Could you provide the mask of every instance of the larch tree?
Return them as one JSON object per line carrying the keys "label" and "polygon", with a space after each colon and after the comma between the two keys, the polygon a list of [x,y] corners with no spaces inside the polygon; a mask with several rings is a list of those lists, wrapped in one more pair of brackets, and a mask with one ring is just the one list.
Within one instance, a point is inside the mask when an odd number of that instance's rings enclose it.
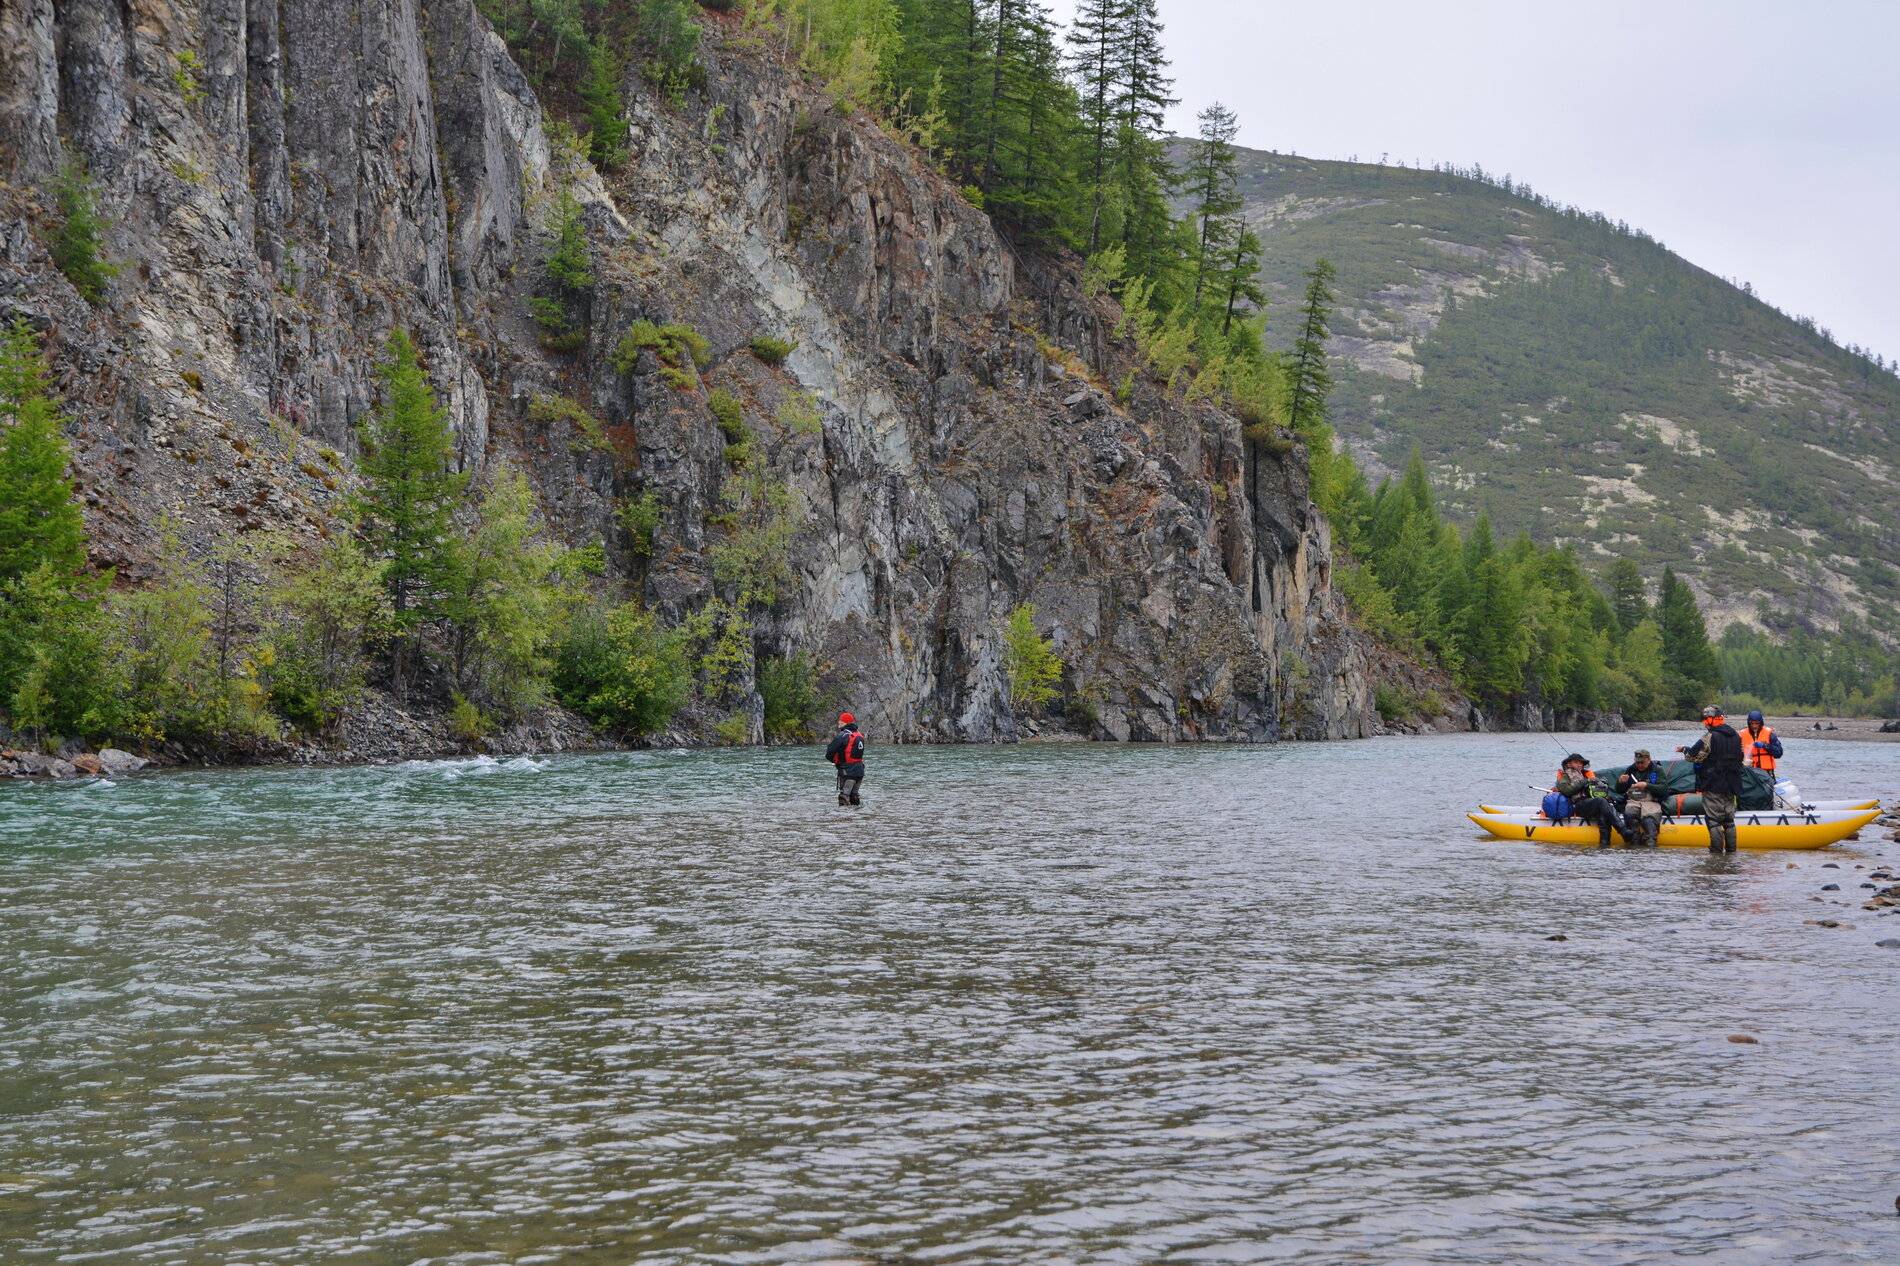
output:
{"label": "larch tree", "polygon": [[1331,263],[1322,257],[1307,275],[1308,282],[1301,308],[1300,329],[1293,348],[1289,418],[1295,430],[1306,429],[1326,422],[1326,402],[1332,383],[1326,350],[1334,294],[1330,286],[1337,275]]}
{"label": "larch tree", "polygon": [[1196,232],[1192,311],[1201,312],[1210,279],[1224,264],[1231,244],[1237,242],[1243,228],[1234,141],[1240,125],[1236,113],[1218,101],[1201,111],[1189,178]]}
{"label": "larch tree", "polygon": [[452,566],[452,515],[466,488],[467,477],[452,470],[453,448],[449,425],[418,359],[416,347],[407,333],[399,328],[388,340],[388,358],[380,368],[385,393],[363,434],[364,453],[359,464],[366,484],[355,500],[366,544],[383,560],[382,580],[391,605],[393,683],[397,697],[404,697],[409,663],[419,629],[438,615],[437,605]]}

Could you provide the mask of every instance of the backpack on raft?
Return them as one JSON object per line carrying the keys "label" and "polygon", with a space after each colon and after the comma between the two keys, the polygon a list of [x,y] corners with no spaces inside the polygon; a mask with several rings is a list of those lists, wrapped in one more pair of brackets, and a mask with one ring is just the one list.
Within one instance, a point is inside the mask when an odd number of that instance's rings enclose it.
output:
{"label": "backpack on raft", "polygon": [[1562,793],[1550,792],[1543,797],[1541,809],[1544,816],[1552,821],[1560,821],[1572,817],[1572,805],[1570,799]]}

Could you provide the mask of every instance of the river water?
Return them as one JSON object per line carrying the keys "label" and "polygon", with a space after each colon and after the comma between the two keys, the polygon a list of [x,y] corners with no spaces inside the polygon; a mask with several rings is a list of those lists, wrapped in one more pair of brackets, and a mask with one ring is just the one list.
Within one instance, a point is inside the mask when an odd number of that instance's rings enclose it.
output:
{"label": "river water", "polygon": [[[1546,736],[1462,736],[1260,748],[875,748],[863,809],[838,810],[816,749],[463,761],[342,770],[176,773],[82,786],[0,786],[0,1261],[183,1263],[1093,1263],[1892,1262],[1898,1259],[1900,951],[1875,948],[1900,922],[1861,910],[1863,873],[1900,848],[1869,835],[1821,854],[1623,853],[1489,841],[1460,816],[1480,798],[1521,801],[1561,755]],[[1789,743],[1808,795],[1900,794],[1900,746]],[[1631,741],[1564,738],[1607,764]]]}

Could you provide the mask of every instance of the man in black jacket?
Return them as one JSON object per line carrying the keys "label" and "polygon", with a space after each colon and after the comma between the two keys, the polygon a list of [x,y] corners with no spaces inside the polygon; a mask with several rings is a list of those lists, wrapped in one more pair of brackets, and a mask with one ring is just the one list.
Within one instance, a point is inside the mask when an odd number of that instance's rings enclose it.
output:
{"label": "man in black jacket", "polygon": [[839,728],[826,750],[826,758],[837,767],[839,805],[860,805],[859,788],[865,775],[864,755],[865,741],[851,712],[842,712],[839,718]]}
{"label": "man in black jacket", "polygon": [[1704,736],[1690,747],[1676,749],[1697,766],[1697,788],[1703,798],[1703,814],[1709,831],[1711,852],[1734,852],[1737,848],[1735,809],[1742,790],[1743,747],[1739,735],[1726,721],[1719,707],[1709,706],[1703,710]]}

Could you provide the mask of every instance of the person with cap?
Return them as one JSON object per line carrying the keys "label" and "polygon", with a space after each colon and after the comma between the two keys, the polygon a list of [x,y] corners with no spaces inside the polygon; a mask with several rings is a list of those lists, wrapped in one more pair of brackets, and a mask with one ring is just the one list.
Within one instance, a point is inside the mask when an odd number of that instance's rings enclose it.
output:
{"label": "person with cap", "polygon": [[1624,797],[1623,816],[1634,846],[1657,847],[1663,810],[1659,792],[1660,768],[1653,761],[1648,749],[1637,749],[1634,754],[1633,762],[1617,779],[1618,793]]}
{"label": "person with cap", "polygon": [[1553,790],[1569,799],[1574,816],[1599,828],[1599,847],[1609,847],[1612,828],[1627,843],[1633,843],[1633,838],[1610,797],[1610,788],[1590,770],[1586,759],[1581,753],[1573,753],[1565,757]]}
{"label": "person with cap", "polygon": [[1711,853],[1734,852],[1737,848],[1735,812],[1742,789],[1743,743],[1736,731],[1727,724],[1721,708],[1711,705],[1703,709],[1704,735],[1695,744],[1676,750],[1697,767],[1697,791],[1703,798],[1703,815],[1709,832]]}
{"label": "person with cap", "polygon": [[839,715],[837,732],[826,749],[826,757],[837,769],[839,805],[857,805],[861,804],[859,790],[865,775],[864,751],[866,742],[853,714],[847,711]]}
{"label": "person with cap", "polygon": [[1744,749],[1744,764],[1760,769],[1773,778],[1779,760],[1783,755],[1783,747],[1773,728],[1766,726],[1762,711],[1758,709],[1748,712],[1745,728],[1739,735]]}

